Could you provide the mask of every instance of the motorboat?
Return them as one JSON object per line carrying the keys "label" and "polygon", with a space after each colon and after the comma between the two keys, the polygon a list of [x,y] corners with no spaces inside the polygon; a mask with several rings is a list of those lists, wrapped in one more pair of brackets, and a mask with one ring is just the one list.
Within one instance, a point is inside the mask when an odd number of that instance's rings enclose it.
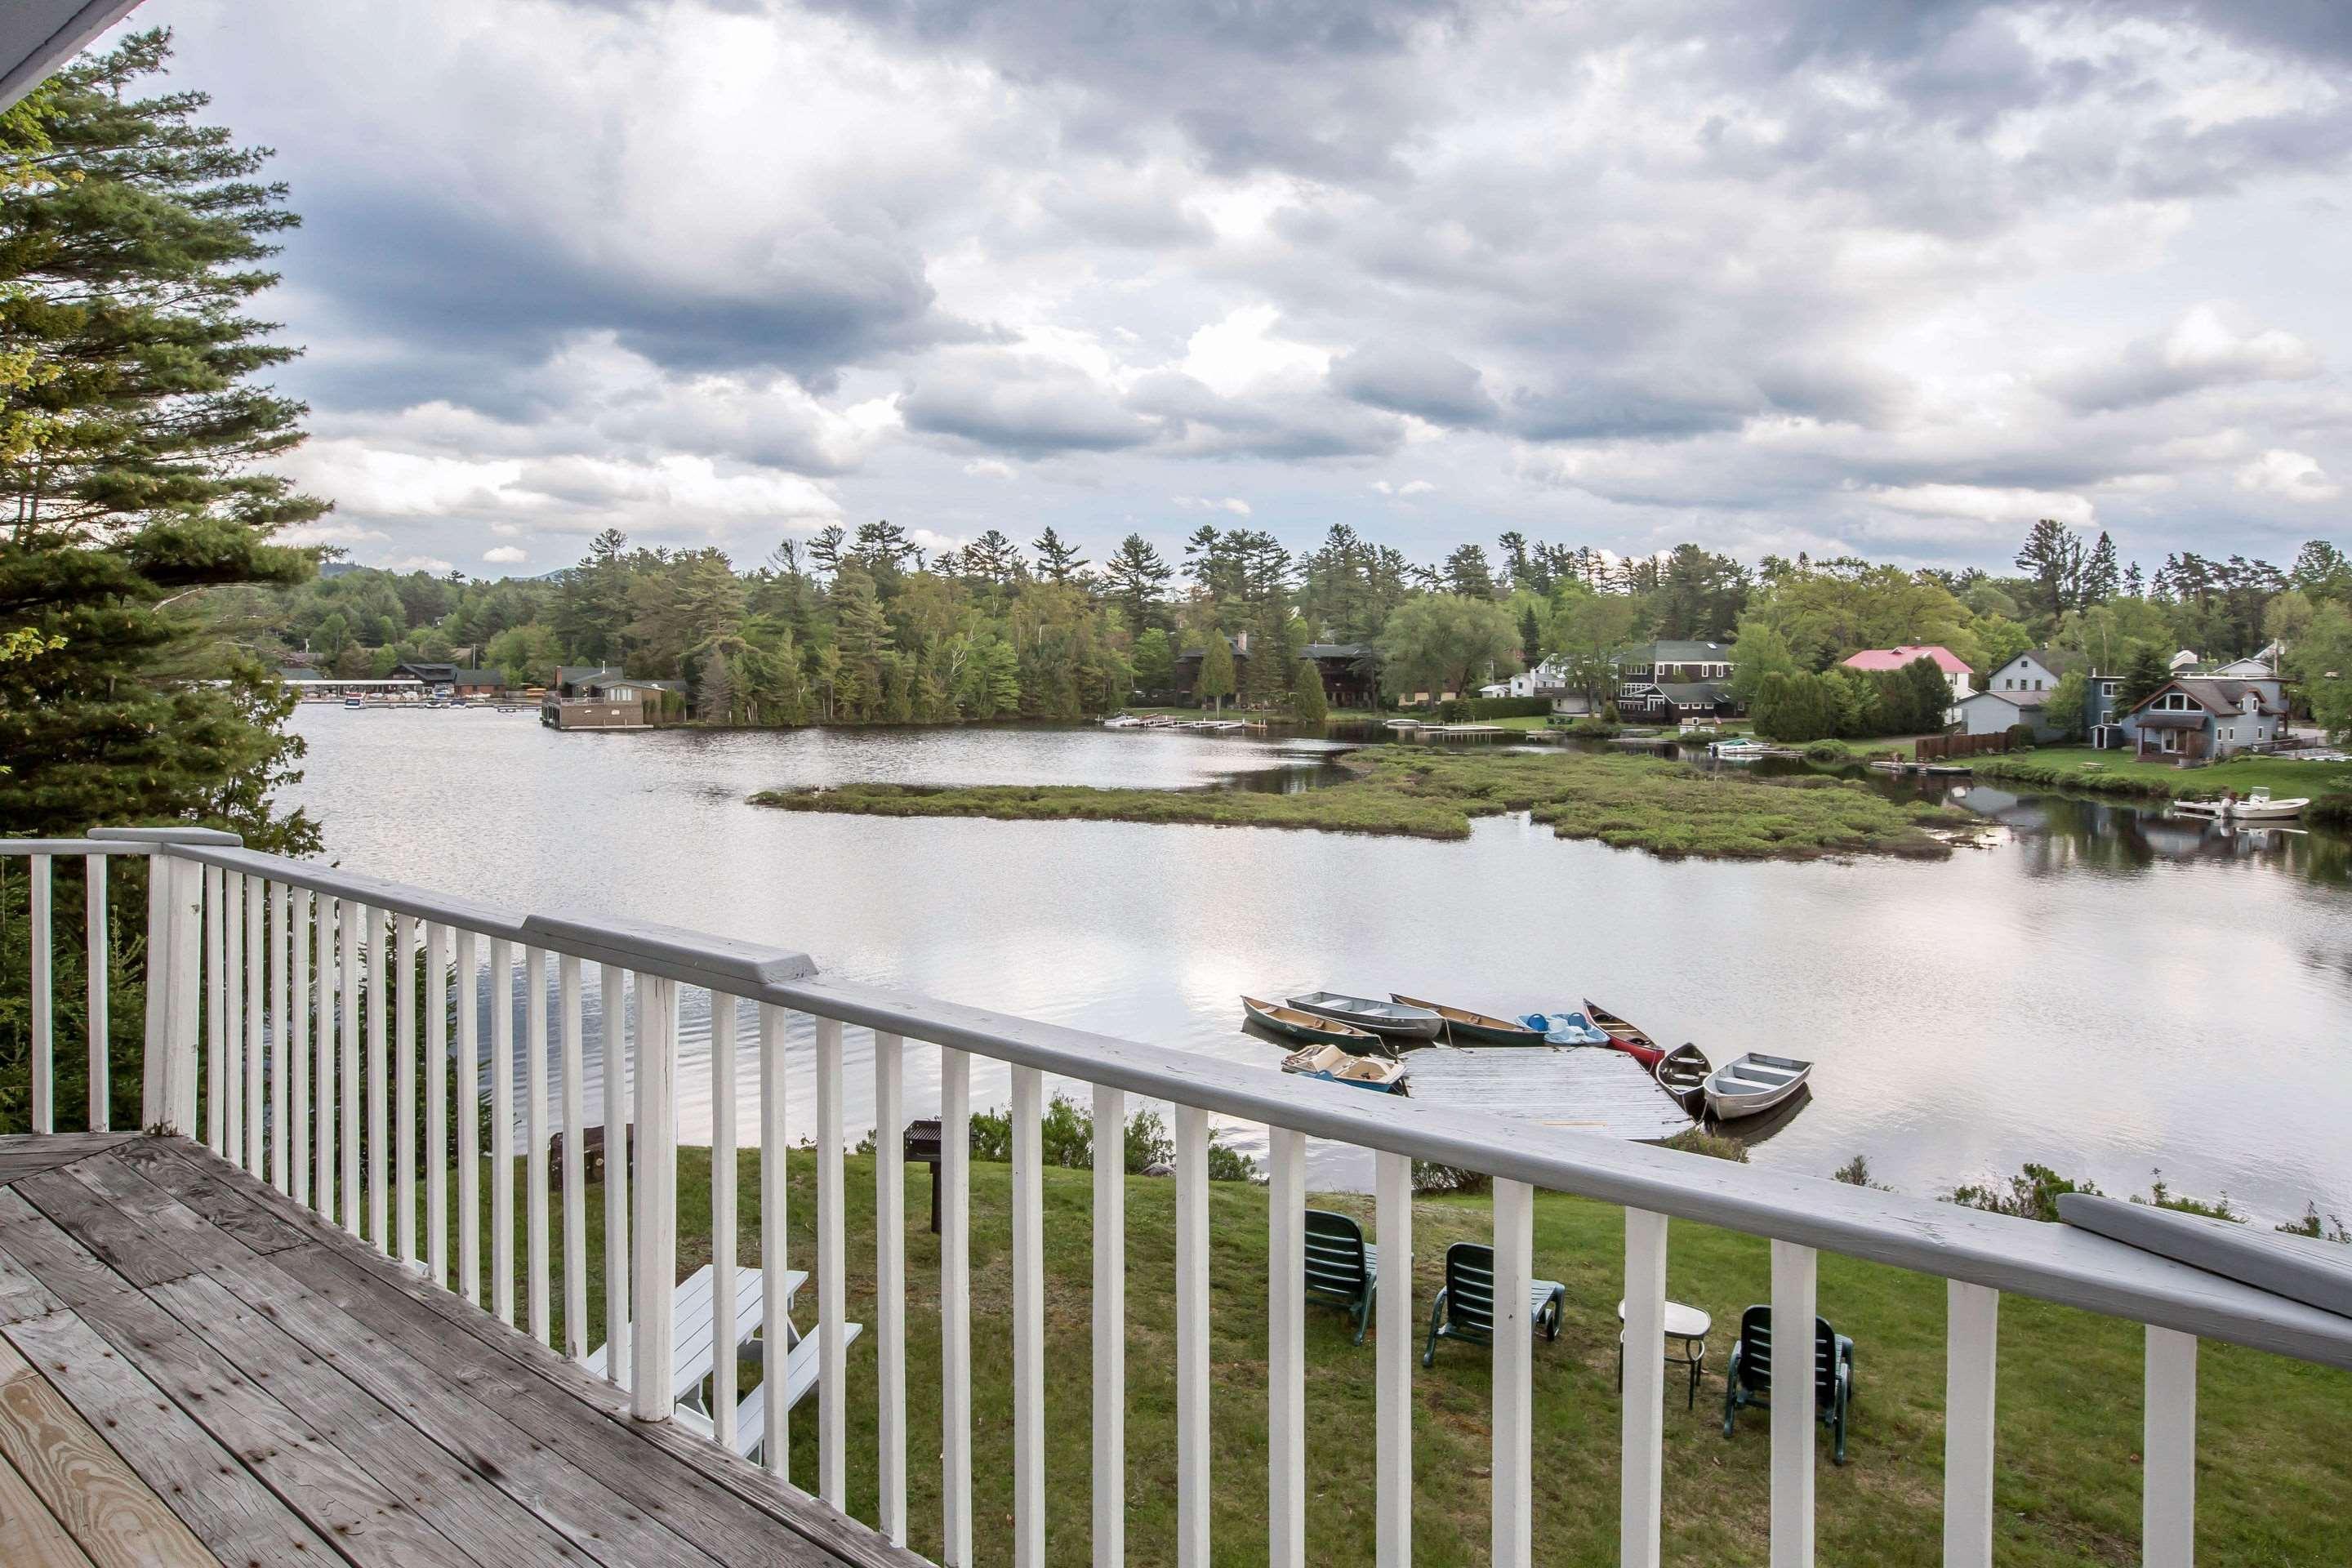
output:
{"label": "motorboat", "polygon": [[2274,798],[2269,787],[2256,786],[2244,798],[2230,803],[2229,814],[2234,820],[2277,820],[2298,816],[2310,803],[2309,797]]}

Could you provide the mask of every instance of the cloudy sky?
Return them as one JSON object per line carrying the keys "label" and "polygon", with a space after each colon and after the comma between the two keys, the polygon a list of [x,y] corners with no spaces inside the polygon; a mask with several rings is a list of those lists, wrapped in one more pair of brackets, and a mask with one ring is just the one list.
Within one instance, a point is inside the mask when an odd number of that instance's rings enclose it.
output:
{"label": "cloudy sky", "polygon": [[2113,530],[2127,559],[2187,548],[2285,558],[2307,537],[2351,538],[2352,5],[2313,0],[1990,5],[1835,0],[1583,0],[1549,5],[1372,0],[148,0],[131,21],[177,29],[181,74],[241,136],[270,145],[304,219],[272,310],[309,354],[286,382],[315,408],[300,477],[340,506],[317,534],[373,563],[530,574],[569,563],[608,524],[652,544],[720,544],[748,565],[784,537],[886,516],[939,544],[1054,526],[1099,556],[1130,530],[1173,549],[1202,521],[1264,527],[1297,548],[1341,520],[1423,560],[1506,530],[1633,553],[1690,539],[1738,554],[1853,550],[1914,563],[2002,565],[2036,515]]}

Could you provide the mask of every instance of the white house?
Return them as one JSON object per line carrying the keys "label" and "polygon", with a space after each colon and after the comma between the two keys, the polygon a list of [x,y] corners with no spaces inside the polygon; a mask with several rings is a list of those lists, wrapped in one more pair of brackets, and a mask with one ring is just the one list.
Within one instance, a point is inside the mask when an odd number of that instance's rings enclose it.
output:
{"label": "white house", "polygon": [[2021,653],[1989,675],[1983,690],[1962,697],[1955,710],[1964,732],[1972,735],[2000,733],[2020,723],[2032,727],[2039,740],[2059,733],[2063,726],[2051,722],[2044,710],[2047,695],[2054,690],[2062,675],[2083,665],[2082,656],[2063,650],[2045,648]]}

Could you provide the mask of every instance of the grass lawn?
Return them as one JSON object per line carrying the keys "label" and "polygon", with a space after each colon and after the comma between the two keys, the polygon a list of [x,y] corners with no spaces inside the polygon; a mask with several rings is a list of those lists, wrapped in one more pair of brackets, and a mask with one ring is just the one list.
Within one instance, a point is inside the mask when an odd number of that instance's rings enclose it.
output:
{"label": "grass lawn", "polygon": [[2352,790],[2352,763],[2311,763],[2270,757],[2241,757],[2199,768],[2179,768],[2168,763],[2137,761],[2127,752],[2097,750],[2085,746],[2046,746],[2018,752],[1970,758],[1978,777],[2008,779],[2051,787],[2158,797],[2199,797],[2265,786],[2280,796],[2315,796]]}
{"label": "grass lawn", "polygon": [[[2012,1296],[2000,1313],[1996,1552],[2004,1568],[2138,1562],[2141,1331],[2137,1326]],[[1939,1563],[1945,1292],[1941,1280],[1823,1254],[1819,1283],[1822,1314],[1856,1341],[1858,1396],[1843,1468],[1819,1448],[1819,1542],[1823,1563],[1927,1567]],[[2200,1558],[2231,1564],[2320,1564],[2344,1562],[2344,1510],[2352,1495],[2352,1375],[2210,1342],[2200,1356]],[[1567,1283],[1569,1309],[1561,1339],[1534,1347],[1535,1549],[1538,1562],[1601,1567],[1616,1562],[1619,1411],[1613,1354],[1624,1247],[1621,1209],[1546,1194],[1536,1204],[1536,1272]],[[1769,1297],[1769,1247],[1755,1239],[1679,1223],[1673,1230],[1669,1295],[1711,1312],[1717,1324],[1696,1411],[1669,1369],[1664,1488],[1666,1561],[1720,1567],[1768,1562],[1769,1415],[1745,1412],[1734,1439],[1721,1436],[1722,1368],[1741,1307]],[[1244,1184],[1212,1186],[1213,1552],[1217,1563],[1258,1563],[1265,1552],[1265,1190]],[[1152,1566],[1174,1562],[1173,1184],[1137,1176],[1127,1181],[1128,1561]],[[1083,1565],[1089,1544],[1091,1174],[1045,1171],[1047,1558]],[[1434,1566],[1486,1561],[1491,1364],[1485,1349],[1446,1342],[1433,1370],[1414,1370],[1415,1561]],[[1374,1347],[1351,1347],[1342,1313],[1310,1307],[1307,1338],[1309,1556],[1319,1563],[1373,1559]],[[1012,1485],[1009,1166],[973,1163],[971,1246],[976,1562],[1009,1562]],[[906,1173],[910,1545],[940,1555],[938,1247],[928,1230],[929,1173],[918,1165]],[[869,1328],[847,1351],[847,1504],[869,1522],[877,1513],[872,1161],[852,1157],[846,1181],[847,1316]],[[1446,1244],[1490,1237],[1488,1201],[1475,1196],[1421,1200],[1415,1206],[1416,1300],[1433,1296]],[[681,1271],[708,1259],[709,1152],[680,1153]],[[814,1256],[814,1156],[789,1156],[788,1258],[803,1268]],[[740,1156],[740,1258],[757,1263],[759,1154]],[[815,1398],[793,1412],[791,1475],[814,1485]],[[589,1187],[591,1321],[601,1326],[600,1190]],[[1313,1201],[1356,1214],[1372,1230],[1370,1199],[1339,1195]],[[796,1302],[803,1328],[814,1326],[814,1289]]]}
{"label": "grass lawn", "polygon": [[1927,829],[1959,826],[1968,814],[1926,803],[1895,803],[1855,782],[1811,775],[1767,778],[1710,773],[1665,758],[1580,752],[1517,755],[1392,745],[1365,748],[1347,759],[1358,776],[1344,784],[1295,794],[1063,786],[934,787],[877,784],[760,792],[751,803],[785,809],[895,816],[962,816],[1013,820],[1117,820],[1371,832],[1442,838],[1466,837],[1472,818],[1524,809],[1562,836],[1667,855],[1779,859],[1861,851],[1940,858],[1950,847]]}

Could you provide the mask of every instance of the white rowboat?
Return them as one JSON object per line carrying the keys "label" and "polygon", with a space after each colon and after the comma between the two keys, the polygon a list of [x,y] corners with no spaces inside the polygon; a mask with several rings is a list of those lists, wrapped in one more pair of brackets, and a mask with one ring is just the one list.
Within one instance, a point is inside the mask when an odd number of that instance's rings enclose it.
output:
{"label": "white rowboat", "polygon": [[1728,1121],[1760,1114],[1784,1102],[1804,1087],[1813,1064],[1808,1061],[1749,1052],[1716,1069],[1705,1080],[1703,1089],[1707,1108],[1718,1121]]}

